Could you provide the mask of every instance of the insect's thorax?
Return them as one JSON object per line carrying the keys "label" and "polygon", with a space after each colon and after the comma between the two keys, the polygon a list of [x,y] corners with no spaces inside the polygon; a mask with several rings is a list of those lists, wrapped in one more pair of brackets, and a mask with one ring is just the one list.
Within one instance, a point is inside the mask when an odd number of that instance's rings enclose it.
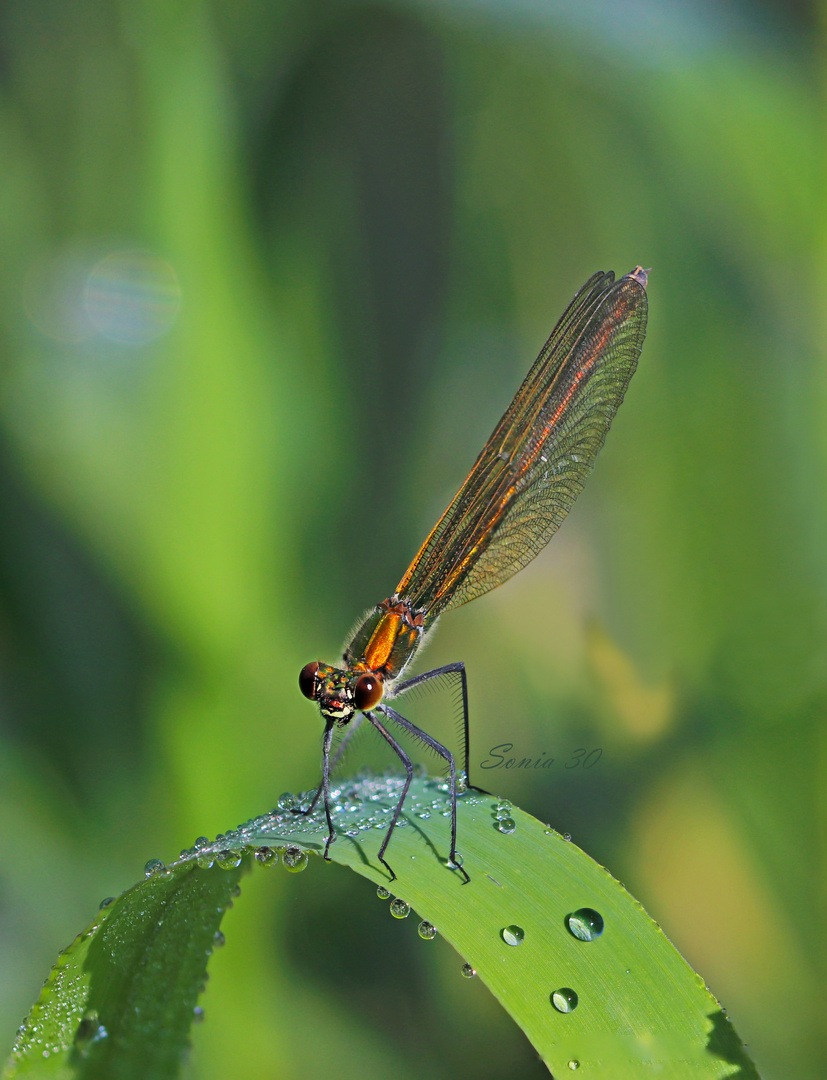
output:
{"label": "insect's thorax", "polygon": [[414,656],[425,630],[425,613],[413,611],[407,601],[391,596],[370,612],[355,632],[344,653],[344,662],[350,668],[366,669],[376,673],[386,682],[395,680]]}

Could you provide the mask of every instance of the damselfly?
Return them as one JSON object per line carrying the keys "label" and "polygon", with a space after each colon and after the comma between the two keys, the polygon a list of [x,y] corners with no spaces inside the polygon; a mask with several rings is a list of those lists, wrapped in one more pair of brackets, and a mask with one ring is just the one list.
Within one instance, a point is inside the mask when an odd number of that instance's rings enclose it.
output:
{"label": "damselfly", "polygon": [[330,758],[334,729],[357,723],[362,713],[399,756],[407,775],[377,857],[394,880],[396,876],[384,856],[413,778],[412,762],[390,729],[394,725],[422,741],[446,761],[450,773],[451,821],[449,864],[469,880],[456,849],[457,772],[454,757],[446,747],[387,704],[411,688],[439,676],[452,675],[461,679],[467,774],[469,737],[467,681],[463,662],[451,664],[399,681],[440,615],[494,589],[533,559],[552,537],[582,489],[637,365],[645,334],[647,315],[647,272],[639,267],[616,282],[613,273],[598,273],[590,278],[571,301],[460,489],[426,539],[392,595],[368,613],[345,648],[342,668],[312,661],[303,668],[298,681],[303,695],[318,702],[324,722],[322,781],[308,813],[322,796],[328,829],[324,858],[336,836],[330,812]]}

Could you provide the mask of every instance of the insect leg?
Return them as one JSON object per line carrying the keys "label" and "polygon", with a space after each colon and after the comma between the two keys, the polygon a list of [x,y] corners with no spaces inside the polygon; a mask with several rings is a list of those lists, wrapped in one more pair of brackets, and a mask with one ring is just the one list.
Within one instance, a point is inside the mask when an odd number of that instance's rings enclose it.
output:
{"label": "insect leg", "polygon": [[442,676],[459,674],[461,682],[461,694],[462,702],[465,775],[467,783],[471,786],[469,777],[470,749],[470,735],[467,679],[465,666],[463,662],[454,662],[421,674],[396,685],[394,689],[394,696],[405,692],[432,679]]}
{"label": "insect leg", "polygon": [[396,874],[383,857],[393,831],[397,822],[411,783],[413,774],[413,766],[410,759],[397,741],[371,712],[364,713],[370,722],[389,744],[399,757],[406,769],[406,776],[401,795],[394,810],[391,821],[378,854],[378,859],[389,872],[391,881],[396,880]]}
{"label": "insect leg", "polygon": [[[386,704],[377,705],[377,710],[386,716],[427,745],[448,762],[451,776],[450,786],[451,804],[451,844],[449,857],[452,865],[461,872],[467,884],[470,879],[467,873],[463,868],[457,854],[456,847],[456,834],[457,830],[456,807],[457,794],[456,787],[456,767],[454,758],[450,751],[426,732],[415,725]],[[405,794],[410,783],[410,773],[405,791]],[[368,715],[372,723],[376,724],[375,720]],[[401,802],[396,815],[401,807]]]}
{"label": "insect leg", "polygon": [[[338,747],[330,767],[330,773],[335,771],[346,751],[348,744],[362,722],[363,714],[358,712],[350,722],[347,732]],[[310,804],[304,809],[295,808],[293,812],[306,816],[311,814],[315,808],[323,791],[323,782],[320,783]]]}

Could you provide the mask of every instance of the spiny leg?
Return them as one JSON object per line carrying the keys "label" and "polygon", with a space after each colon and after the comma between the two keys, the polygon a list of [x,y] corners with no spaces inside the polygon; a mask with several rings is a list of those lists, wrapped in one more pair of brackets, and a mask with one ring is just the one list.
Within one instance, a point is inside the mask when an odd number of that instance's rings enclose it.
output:
{"label": "spiny leg", "polygon": [[[338,747],[330,767],[330,772],[334,772],[338,766],[350,741],[362,722],[363,714],[358,712],[350,722],[347,732]],[[293,808],[292,812],[308,816],[313,812],[323,792],[323,780],[319,785],[311,802],[306,808]],[[327,737],[327,729],[324,736]]]}
{"label": "spiny leg", "polygon": [[[448,762],[451,776],[450,788],[451,800],[451,843],[449,856],[452,866],[460,871],[467,884],[470,880],[469,876],[462,866],[456,850],[457,816],[456,768],[454,758],[450,751],[426,732],[415,725],[386,704],[381,704],[376,709],[427,745]],[[403,796],[404,797],[410,784],[410,773]],[[372,723],[378,726],[370,714],[367,714]],[[391,737],[385,732],[386,739],[391,742]],[[383,852],[389,838],[389,834],[383,846]],[[400,802],[393,824],[401,807]]]}
{"label": "spiny leg", "polygon": [[470,736],[469,713],[467,679],[465,666],[463,662],[454,662],[423,673],[396,685],[393,692],[394,697],[400,695],[408,690],[441,676],[459,674],[461,681],[461,690],[463,721],[464,754],[465,764],[464,774],[468,787],[475,787],[470,782]]}
{"label": "spiny leg", "polygon": [[[401,795],[394,810],[390,824],[378,853],[378,859],[389,872],[391,881],[396,880],[396,874],[385,860],[384,855],[399,817],[413,777],[413,766],[411,761],[400,744],[371,712],[364,713],[370,722],[388,743],[399,757],[406,769],[406,776]],[[384,706],[381,711],[386,711]]]}
{"label": "spiny leg", "polygon": [[322,789],[325,814],[328,827],[328,835],[323,853],[325,860],[330,861],[329,849],[336,836],[331,817],[329,796],[330,752],[334,724],[334,720],[328,720],[325,727],[323,743],[323,766]]}

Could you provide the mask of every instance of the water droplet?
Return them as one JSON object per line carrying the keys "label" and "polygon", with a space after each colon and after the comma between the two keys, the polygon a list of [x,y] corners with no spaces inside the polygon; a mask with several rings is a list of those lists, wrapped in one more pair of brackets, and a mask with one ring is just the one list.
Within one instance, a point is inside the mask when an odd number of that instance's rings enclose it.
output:
{"label": "water droplet", "polygon": [[214,935],[214,939],[215,947],[221,947],[225,945],[226,939],[223,931],[217,930]]}
{"label": "water droplet", "polygon": [[199,856],[196,860],[196,865],[202,869],[210,869],[214,864],[214,856],[206,853]]}
{"label": "water droplet", "polygon": [[425,940],[430,940],[434,938],[437,932],[435,927],[429,922],[424,920],[419,923],[418,929],[418,933],[421,938]]}
{"label": "water droplet", "polygon": [[204,1017],[204,1009],[200,1006],[196,1006],[193,1010],[193,1022],[199,1023],[203,1021]]}
{"label": "water droplet", "polygon": [[159,874],[166,869],[165,865],[161,860],[155,859],[149,859],[145,865],[144,871],[147,878],[152,877]]}
{"label": "water droplet", "polygon": [[445,864],[450,869],[459,868],[463,866],[464,860],[462,855],[457,851],[453,860],[449,857]]}
{"label": "water droplet", "polygon": [[506,927],[501,930],[501,936],[504,942],[511,946],[517,946],[521,944],[525,937],[525,932],[522,927],[514,924]]}
{"label": "water droplet", "polygon": [[410,912],[410,904],[399,898],[394,898],[390,904],[389,909],[392,916],[398,919],[407,918]]}
{"label": "water droplet", "polygon": [[568,1013],[573,1011],[578,1005],[578,994],[572,989],[564,987],[553,992],[550,996],[551,1002],[555,1009],[562,1013]]}
{"label": "water droplet", "polygon": [[206,847],[210,845],[210,841],[207,837],[203,836],[199,836],[195,841],[193,847],[197,850]]}
{"label": "water droplet", "polygon": [[225,870],[234,869],[239,866],[242,860],[240,853],[230,850],[222,850],[216,856],[216,863],[220,868]]}
{"label": "water droplet", "polygon": [[463,965],[461,971],[461,975],[465,978],[472,978],[476,976],[477,972],[470,964],[467,963]]}
{"label": "water droplet", "polygon": [[291,810],[297,807],[298,801],[295,795],[290,792],[285,792],[279,796],[277,803],[279,810]]}
{"label": "water droplet", "polygon": [[377,889],[377,897],[382,900],[390,899],[391,894],[389,890],[383,886],[379,886]]}
{"label": "water droplet", "polygon": [[[75,1043],[84,1058],[93,1044],[107,1037],[108,1033],[105,1027],[100,1023],[99,1016],[96,1010],[88,1010],[82,1017],[75,1034]],[[44,1056],[49,1056],[47,1051]]]}
{"label": "water droplet", "polygon": [[283,861],[285,866],[289,872],[295,873],[304,871],[308,864],[309,859],[307,853],[296,847],[291,846],[285,849],[283,856]]}
{"label": "water droplet", "polygon": [[507,817],[496,822],[496,827],[498,831],[504,834],[509,835],[513,834],[516,830],[516,822],[512,819]]}
{"label": "water droplet", "polygon": [[568,1063],[568,1067],[571,1071],[575,1071],[579,1069],[580,1065],[579,1061],[575,1059],[571,1059]]}
{"label": "water droplet", "polygon": [[464,771],[458,773],[456,777],[456,791],[458,795],[463,794],[468,790],[468,777]]}
{"label": "water droplet", "polygon": [[572,935],[582,941],[593,941],[602,934],[604,929],[604,921],[600,913],[590,908],[582,908],[567,916],[566,924]]}
{"label": "water droplet", "polygon": [[278,865],[278,850],[265,846],[254,849],[255,853],[254,857],[259,864],[266,867],[272,867]]}
{"label": "water droplet", "polygon": [[114,901],[115,897],[110,896],[104,898],[99,905],[99,909],[102,910],[110,906]]}
{"label": "water droplet", "polygon": [[562,834],[562,839],[566,842],[571,842],[572,838],[572,837],[570,833],[566,833]]}

